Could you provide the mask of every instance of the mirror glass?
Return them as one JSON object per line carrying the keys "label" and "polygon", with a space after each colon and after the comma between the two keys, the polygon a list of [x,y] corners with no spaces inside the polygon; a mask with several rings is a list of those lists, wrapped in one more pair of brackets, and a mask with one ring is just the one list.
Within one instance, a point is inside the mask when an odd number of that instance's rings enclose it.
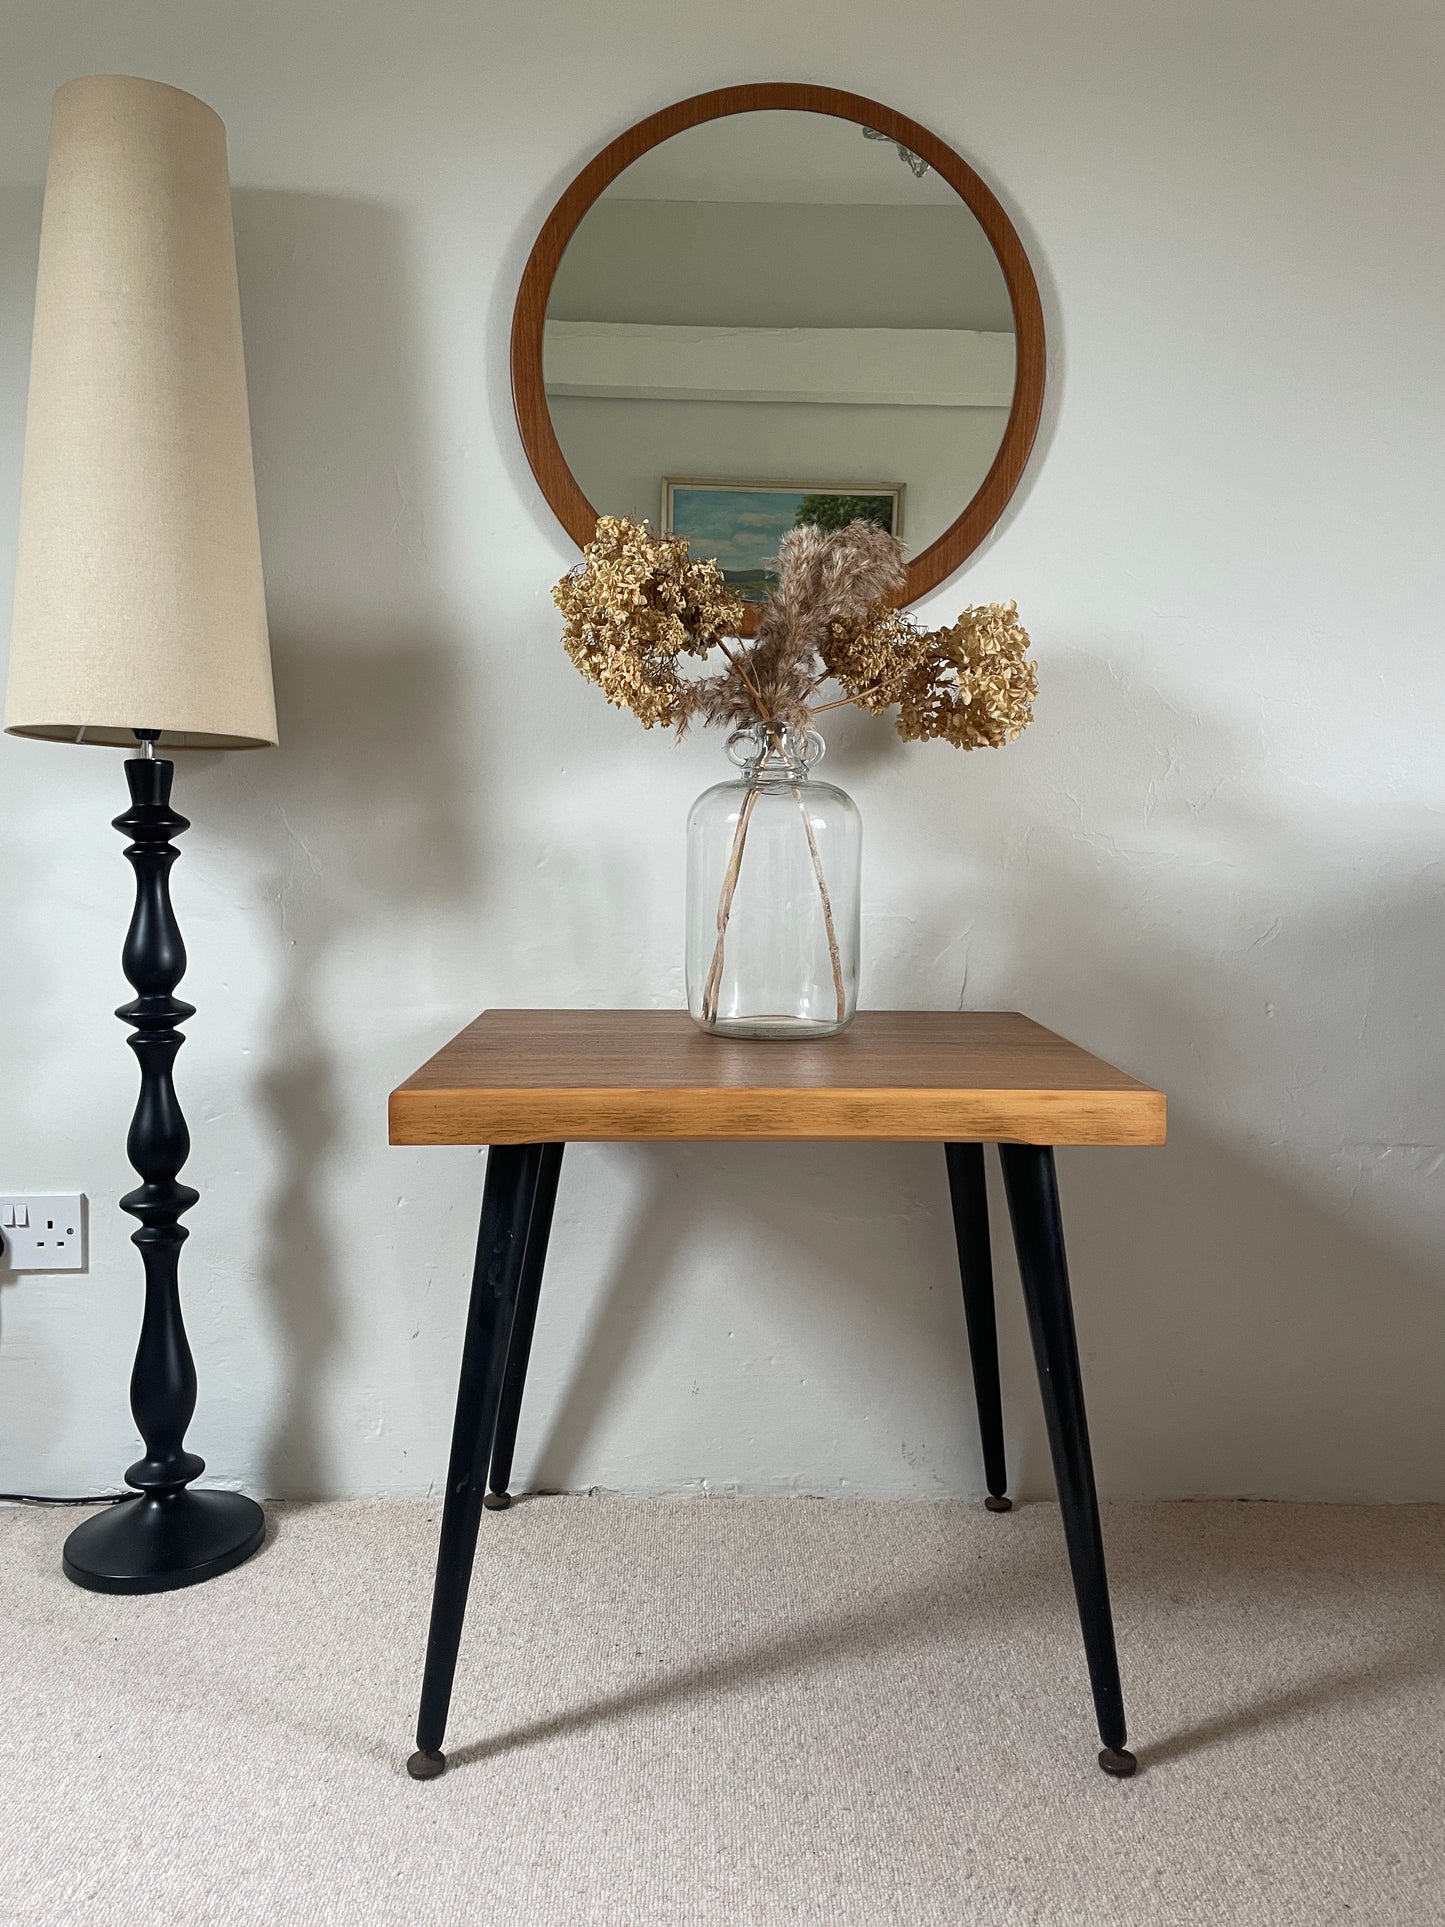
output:
{"label": "mirror glass", "polygon": [[625,514],[688,537],[694,554],[717,556],[739,595],[759,599],[782,531],[802,520],[832,526],[865,514],[895,531],[914,558],[946,530],[980,488],[1002,441],[1014,392],[1014,322],[1003,271],[972,210],[939,174],[892,140],[824,113],[767,110],[735,114],[685,131],[651,148],[612,182],[582,218],[554,276],[544,324],[543,367],[548,407],[563,456],[598,513]]}

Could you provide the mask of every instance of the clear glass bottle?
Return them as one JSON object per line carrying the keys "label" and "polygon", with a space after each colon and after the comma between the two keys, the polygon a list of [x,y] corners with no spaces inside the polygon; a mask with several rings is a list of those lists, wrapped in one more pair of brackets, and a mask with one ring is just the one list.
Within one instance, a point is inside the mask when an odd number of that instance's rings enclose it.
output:
{"label": "clear glass bottle", "polygon": [[727,750],[742,774],[699,795],[688,818],[686,974],[690,1014],[703,1028],[716,1034],[755,1039],[826,1037],[845,1029],[855,1015],[858,983],[861,822],[856,806],[844,790],[811,777],[825,750],[816,732],[788,729],[774,733],[760,725],[730,737]]}

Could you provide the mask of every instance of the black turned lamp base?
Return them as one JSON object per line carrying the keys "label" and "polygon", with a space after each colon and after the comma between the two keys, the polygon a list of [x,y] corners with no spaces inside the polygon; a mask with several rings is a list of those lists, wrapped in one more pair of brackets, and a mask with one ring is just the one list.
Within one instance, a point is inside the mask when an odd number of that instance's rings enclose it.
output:
{"label": "black turned lamp base", "polygon": [[266,1531],[262,1507],[245,1495],[224,1491],[187,1489],[164,1496],[147,1495],[108,1508],[77,1527],[64,1544],[64,1574],[77,1585],[99,1592],[137,1594],[167,1591],[203,1582],[240,1565],[261,1546]]}
{"label": "black turned lamp base", "polygon": [[144,753],[124,764],[131,806],[113,825],[130,840],[125,851],[136,877],[136,904],[121,956],[125,977],[137,994],[115,1013],[136,1032],[128,1041],[139,1063],[141,1087],[127,1143],[128,1156],[142,1182],[119,1202],[139,1223],[131,1239],[142,1255],[146,1298],[131,1385],[131,1409],[146,1450],[125,1476],[142,1495],[89,1518],[66,1539],[62,1565],[68,1579],[87,1590],[120,1594],[159,1593],[200,1583],[240,1565],[260,1547],[265,1535],[265,1516],[256,1501],[236,1492],[189,1489],[205,1462],[183,1445],[197,1399],[197,1376],[181,1313],[178,1256],[188,1234],[179,1221],[199,1198],[178,1176],[190,1152],[190,1138],[174,1087],[172,1064],[184,1040],[179,1026],[195,1011],[173,994],[186,969],[186,953],[169,894],[168,874],[178,854],[172,839],[190,826],[170,805],[174,764],[153,754],[157,731],[135,731]]}

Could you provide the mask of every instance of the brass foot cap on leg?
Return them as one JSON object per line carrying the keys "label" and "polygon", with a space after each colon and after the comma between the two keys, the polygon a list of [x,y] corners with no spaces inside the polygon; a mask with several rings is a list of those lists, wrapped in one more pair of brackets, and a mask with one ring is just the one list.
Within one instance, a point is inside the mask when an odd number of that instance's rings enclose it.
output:
{"label": "brass foot cap on leg", "polygon": [[990,1494],[984,1499],[985,1509],[995,1513],[1003,1513],[1012,1510],[1012,1502],[1007,1496]]}
{"label": "brass foot cap on leg", "polygon": [[505,1510],[511,1505],[511,1495],[507,1492],[489,1492],[484,1495],[483,1503],[485,1508],[489,1510]]}
{"label": "brass foot cap on leg", "polygon": [[1124,1778],[1133,1776],[1137,1769],[1137,1761],[1134,1753],[1122,1748],[1106,1747],[1100,1750],[1098,1757],[1099,1766],[1108,1774],[1115,1777]]}
{"label": "brass foot cap on leg", "polygon": [[422,1749],[415,1752],[407,1761],[407,1771],[411,1778],[419,1780],[429,1780],[440,1776],[444,1773],[446,1765],[446,1755],[439,1750]]}

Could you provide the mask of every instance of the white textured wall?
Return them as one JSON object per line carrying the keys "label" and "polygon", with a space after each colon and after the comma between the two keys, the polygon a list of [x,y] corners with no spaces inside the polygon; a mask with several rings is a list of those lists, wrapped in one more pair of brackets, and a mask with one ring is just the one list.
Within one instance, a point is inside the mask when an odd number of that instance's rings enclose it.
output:
{"label": "white textured wall", "polygon": [[[995,542],[931,606],[1016,595],[1036,636],[1044,688],[1037,727],[1001,756],[902,747],[866,721],[834,729],[832,764],[866,812],[868,1002],[1020,1006],[1169,1090],[1170,1148],[1060,1158],[1097,1457],[1109,1493],[1445,1497],[1441,978],[1442,405],[1445,401],[1444,29],[1428,5],[912,0],[886,19],[872,0],[680,10],[659,0],[507,7],[456,0],[130,0],[6,7],[1,100],[0,521],[13,522],[40,175],[51,87],[86,69],[139,70],[200,92],[229,122],[284,749],[182,764],[179,801],[196,822],[175,877],[200,1012],[179,1065],[203,1196],[185,1266],[204,1393],[191,1439],[218,1474],[270,1491],[419,1491],[442,1472],[481,1156],[385,1148],[386,1089],[485,1003],[678,1001],[683,810],[720,766],[716,742],[648,739],[578,682],[557,647],[547,587],[573,556],[529,481],[511,423],[504,353],[513,287],[539,221],[570,174],[609,135],[676,96],[761,75],[824,80],[881,96],[952,138],[997,186],[1032,248],[1051,326],[1051,390],[1036,460]],[[564,1186],[518,1469],[548,1485],[934,1494],[981,1487],[939,1156],[915,1148],[577,1150]],[[75,1488],[112,1480],[131,1454],[124,1390],[138,1315],[138,1267],[117,1212],[134,1069],[114,1018],[130,875],[109,822],[124,788],[115,754],[9,742],[0,747],[0,1184],[84,1188],[94,1200],[90,1275],[0,1287],[0,1487]],[[1012,1270],[1001,1264],[1007,1408],[1018,1486],[1048,1485]]]}

